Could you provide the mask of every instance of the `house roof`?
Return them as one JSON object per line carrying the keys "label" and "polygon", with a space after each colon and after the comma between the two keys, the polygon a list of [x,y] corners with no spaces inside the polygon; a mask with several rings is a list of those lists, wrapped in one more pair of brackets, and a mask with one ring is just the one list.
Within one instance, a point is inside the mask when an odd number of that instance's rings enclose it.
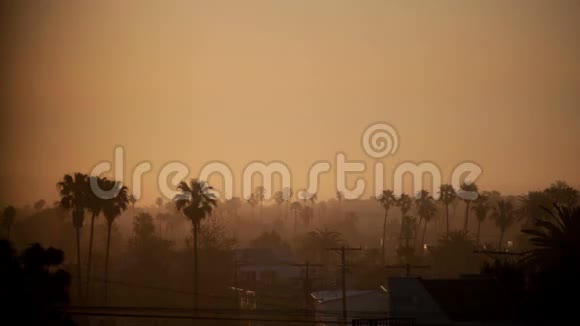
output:
{"label": "house roof", "polygon": [[[325,291],[319,291],[311,293],[311,296],[320,303],[325,303],[336,300],[342,300],[342,290],[327,290]],[[347,298],[364,295],[368,294],[375,293],[380,290],[350,290],[346,292]]]}

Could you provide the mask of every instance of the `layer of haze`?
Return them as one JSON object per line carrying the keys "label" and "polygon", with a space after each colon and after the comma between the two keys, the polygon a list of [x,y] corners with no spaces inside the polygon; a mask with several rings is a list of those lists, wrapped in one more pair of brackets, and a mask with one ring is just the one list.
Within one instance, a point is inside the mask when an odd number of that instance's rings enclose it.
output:
{"label": "layer of haze", "polygon": [[[238,195],[244,165],[255,160],[286,162],[292,168],[294,188],[305,187],[308,167],[317,160],[333,160],[337,151],[345,152],[348,158],[367,161],[370,171],[374,160],[365,155],[359,143],[365,126],[383,120],[397,128],[401,142],[397,154],[386,158],[386,187],[390,187],[393,167],[399,162],[428,160],[440,165],[445,182],[454,166],[468,159],[484,167],[479,187],[515,194],[544,187],[558,179],[580,186],[580,1],[370,1],[296,1],[153,1],[90,3],[71,1],[4,1],[2,12],[0,96],[2,127],[0,178],[3,190],[1,204],[25,204],[39,199],[56,200],[55,183],[66,173],[88,170],[99,161],[112,159],[114,145],[125,146],[127,174],[138,161],[149,160],[155,168],[145,178],[143,202],[149,204],[157,197],[156,173],[168,161],[186,161],[195,177],[204,163],[217,159],[228,163],[234,170]],[[319,198],[333,197],[334,178],[329,174],[322,176]],[[365,174],[370,187],[371,173]]]}

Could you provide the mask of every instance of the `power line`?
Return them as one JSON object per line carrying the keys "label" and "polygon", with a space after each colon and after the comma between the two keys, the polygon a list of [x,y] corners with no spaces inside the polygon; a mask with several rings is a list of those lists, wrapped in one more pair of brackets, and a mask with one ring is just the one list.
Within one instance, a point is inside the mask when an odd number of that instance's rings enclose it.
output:
{"label": "power line", "polygon": [[210,317],[206,316],[188,315],[153,314],[123,313],[86,312],[78,312],[72,311],[68,313],[71,315],[94,316],[122,317],[129,318],[154,318],[177,319],[206,320],[236,321],[262,322],[281,323],[299,323],[316,324],[320,323],[331,324],[346,324],[345,322],[339,321],[303,320],[305,319],[279,319],[257,318],[238,318],[218,317],[214,316]]}

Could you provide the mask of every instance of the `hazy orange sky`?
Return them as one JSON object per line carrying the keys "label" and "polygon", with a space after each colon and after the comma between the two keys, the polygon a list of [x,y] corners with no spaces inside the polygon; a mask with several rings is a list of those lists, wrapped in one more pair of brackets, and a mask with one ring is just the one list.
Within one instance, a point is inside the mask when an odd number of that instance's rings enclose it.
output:
{"label": "hazy orange sky", "polygon": [[[150,203],[158,194],[155,184],[156,173],[165,162],[178,160],[188,163],[195,177],[203,164],[214,159],[228,162],[234,171],[238,193],[243,165],[253,160],[282,160],[292,168],[294,188],[305,187],[308,167],[316,160],[332,159],[337,151],[344,151],[350,159],[375,161],[364,154],[359,141],[366,125],[383,120],[397,128],[401,142],[397,154],[386,159],[387,177],[398,162],[428,160],[440,165],[445,182],[455,164],[469,159],[484,168],[479,187],[514,194],[544,187],[558,178],[580,187],[580,1],[396,1],[282,0],[276,1],[112,1],[108,2],[52,1],[4,1],[1,13],[0,105],[2,122],[0,176],[3,191],[0,204],[27,204],[39,199],[56,200],[55,184],[63,174],[78,171],[87,172],[99,161],[112,159],[114,145],[124,145],[128,168],[143,160],[150,160],[154,168],[146,177],[143,202]],[[332,197],[334,183],[332,175],[324,175],[320,196]]]}

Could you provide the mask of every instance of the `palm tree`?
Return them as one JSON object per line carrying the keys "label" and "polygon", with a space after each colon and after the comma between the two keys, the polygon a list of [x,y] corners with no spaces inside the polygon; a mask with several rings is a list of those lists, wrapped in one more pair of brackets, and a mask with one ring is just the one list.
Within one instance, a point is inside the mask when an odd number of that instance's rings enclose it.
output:
{"label": "palm tree", "polygon": [[81,267],[80,240],[80,231],[83,225],[84,219],[84,210],[86,207],[87,201],[88,179],[87,175],[80,173],[75,173],[73,176],[69,175],[64,175],[63,179],[57,183],[57,188],[60,197],[59,206],[66,210],[72,210],[72,220],[76,235],[77,259],[77,278],[78,292],[79,300],[82,296]]}
{"label": "palm tree", "polygon": [[310,203],[311,203],[312,212],[312,216],[314,219],[315,209],[315,202],[316,202],[318,198],[316,193],[312,193],[314,194],[310,194],[309,199]]}
{"label": "palm tree", "polygon": [[580,207],[577,206],[572,208],[565,206],[560,206],[554,203],[553,210],[545,209],[549,217],[548,219],[538,218],[534,218],[535,228],[531,229],[524,229],[522,232],[530,236],[530,241],[536,247],[527,253],[524,260],[545,268],[551,268],[555,267],[561,269],[572,265],[577,267],[580,259],[580,226]]}
{"label": "palm tree", "polygon": [[282,216],[281,209],[281,205],[285,202],[284,195],[282,191],[278,191],[274,194],[274,198],[276,205],[277,203],[278,210],[278,214],[280,215],[280,219]]}
{"label": "palm tree", "polygon": [[492,217],[495,221],[496,225],[500,230],[500,236],[498,246],[498,250],[501,250],[504,236],[506,230],[513,225],[516,221],[516,214],[513,205],[510,201],[506,200],[501,200],[497,202],[497,207],[495,207]]}
{"label": "palm tree", "polygon": [[[437,209],[429,192],[425,190],[421,190],[418,194],[415,200],[415,204],[417,207],[417,213],[420,217],[418,227],[420,227],[422,219],[424,222],[422,237],[422,241],[421,245],[425,243],[425,238],[427,223],[432,220],[436,213]],[[417,231],[416,238],[417,238],[418,233]]]}
{"label": "palm tree", "polygon": [[383,222],[382,236],[381,241],[381,254],[383,266],[385,263],[385,259],[386,259],[385,255],[386,237],[387,232],[386,229],[388,212],[390,208],[396,204],[396,200],[393,191],[389,190],[383,190],[383,192],[379,195],[378,200],[381,205],[385,211]]}
{"label": "palm tree", "polygon": [[533,226],[535,219],[540,219],[545,220],[550,218],[551,216],[550,210],[546,208],[551,207],[552,203],[551,199],[545,191],[531,191],[524,195],[519,198],[521,205],[518,212],[521,218],[525,220],[524,223],[528,226]]}
{"label": "palm tree", "polygon": [[456,195],[455,191],[451,185],[447,184],[443,184],[440,188],[440,195],[439,200],[445,205],[446,217],[446,236],[450,235],[449,234],[449,205],[453,203],[456,199]]}
{"label": "palm tree", "polygon": [[468,231],[468,221],[470,204],[476,197],[473,198],[467,195],[467,192],[473,192],[477,193],[478,189],[477,185],[474,183],[464,182],[461,186],[461,190],[459,190],[458,196],[465,202],[466,206],[465,215],[464,226],[463,231],[466,232]]}
{"label": "palm tree", "polygon": [[112,226],[115,220],[129,205],[129,199],[128,188],[119,181],[110,180],[103,178],[104,189],[114,189],[117,195],[110,199],[103,200],[102,205],[102,211],[107,222],[107,237],[106,244],[105,267],[105,304],[108,300],[108,271],[110,251],[111,232]]}
{"label": "palm tree", "polygon": [[548,188],[544,190],[546,194],[551,200],[551,202],[559,206],[565,206],[571,208],[577,205],[578,201],[578,191],[567,184],[563,181],[557,181]]}
{"label": "palm tree", "polygon": [[318,229],[311,231],[307,233],[307,242],[313,251],[317,252],[321,263],[326,264],[327,262],[328,252],[327,248],[337,247],[344,243],[344,241],[341,234],[337,232],[329,230],[326,226],[324,229]]}
{"label": "palm tree", "polygon": [[411,208],[412,203],[412,199],[406,194],[401,194],[395,201],[395,205],[400,208],[401,212],[401,222],[400,243],[402,243],[404,230],[404,220],[408,213]]}
{"label": "palm tree", "polygon": [[294,211],[294,236],[296,236],[297,232],[297,221],[298,211],[299,213],[302,209],[302,208],[301,204],[297,201],[295,201],[291,204],[290,209]]}
{"label": "palm tree", "polygon": [[488,202],[488,196],[481,193],[474,202],[474,207],[471,208],[474,210],[478,223],[477,233],[476,238],[476,242],[479,247],[480,243],[480,231],[482,222],[484,222],[491,208]]}
{"label": "palm tree", "polygon": [[292,188],[288,187],[284,187],[286,188],[283,188],[283,198],[285,199],[286,203],[286,218],[287,218],[289,213],[290,207],[290,202],[293,196],[293,192]]}
{"label": "palm tree", "polygon": [[209,190],[213,189],[205,181],[201,181],[196,179],[192,179],[189,184],[182,181],[177,188],[182,192],[175,199],[176,206],[177,210],[182,212],[192,223],[194,249],[194,309],[198,308],[198,293],[199,289],[198,284],[198,237],[201,221],[212,213],[213,208],[217,206],[217,201],[215,197]]}
{"label": "palm tree", "polygon": [[342,213],[342,202],[344,198],[344,196],[342,192],[341,191],[337,191],[336,194],[336,198],[338,202],[338,206],[339,214],[340,216]]}
{"label": "palm tree", "polygon": [[89,295],[91,279],[92,267],[93,241],[95,220],[101,213],[103,208],[104,200],[95,193],[90,187],[91,184],[97,184],[100,189],[107,189],[108,184],[105,178],[101,178],[97,176],[87,176],[87,181],[86,190],[86,201],[85,206],[87,210],[91,213],[91,219],[89,239],[89,244],[87,260],[87,296]]}
{"label": "palm tree", "polygon": [[2,226],[6,231],[6,239],[10,241],[10,233],[13,223],[14,225],[14,220],[16,213],[16,209],[12,206],[8,206],[3,210]]}
{"label": "palm tree", "polygon": [[263,215],[263,202],[265,198],[265,188],[262,186],[257,186],[255,192],[255,198],[260,205],[260,221],[262,221]]}
{"label": "palm tree", "polygon": [[251,206],[252,214],[252,220],[255,216],[254,210],[255,206],[258,204],[258,201],[256,197],[255,193],[251,193],[248,199],[246,200],[249,205]]}

